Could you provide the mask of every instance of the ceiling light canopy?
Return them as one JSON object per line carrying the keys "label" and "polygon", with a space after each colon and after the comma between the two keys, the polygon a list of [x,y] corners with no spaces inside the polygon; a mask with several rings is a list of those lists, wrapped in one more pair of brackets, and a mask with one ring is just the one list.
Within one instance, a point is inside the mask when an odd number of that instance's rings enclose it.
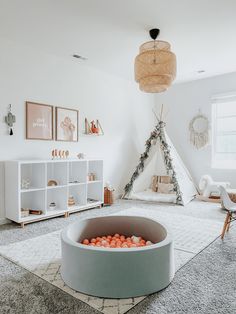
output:
{"label": "ceiling light canopy", "polygon": [[159,29],[153,29],[149,31],[150,35],[153,40],[145,43],[140,46],[139,55],[135,59],[135,79],[139,84],[140,90],[145,92],[152,93],[159,93],[165,91],[172,83],[176,76],[176,58],[175,54],[171,51],[171,47],[169,43],[165,41],[160,41],[156,39],[159,33]]}

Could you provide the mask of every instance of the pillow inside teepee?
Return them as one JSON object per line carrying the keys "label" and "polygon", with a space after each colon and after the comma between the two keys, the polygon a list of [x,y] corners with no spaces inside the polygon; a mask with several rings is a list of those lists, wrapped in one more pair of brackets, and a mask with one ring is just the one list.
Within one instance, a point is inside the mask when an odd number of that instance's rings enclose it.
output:
{"label": "pillow inside teepee", "polygon": [[174,187],[174,185],[170,183],[158,183],[158,188],[157,192],[159,193],[168,194],[173,194],[175,193],[173,189]]}
{"label": "pillow inside teepee", "polygon": [[[159,176],[155,175],[153,176],[152,177],[151,188],[153,192],[155,192],[166,193],[164,192],[160,192],[159,189],[159,184],[169,184],[171,185],[172,180],[170,176],[165,175],[163,176]],[[161,187],[161,190],[165,189],[163,188],[165,187]],[[165,192],[167,193],[169,193],[169,192]]]}

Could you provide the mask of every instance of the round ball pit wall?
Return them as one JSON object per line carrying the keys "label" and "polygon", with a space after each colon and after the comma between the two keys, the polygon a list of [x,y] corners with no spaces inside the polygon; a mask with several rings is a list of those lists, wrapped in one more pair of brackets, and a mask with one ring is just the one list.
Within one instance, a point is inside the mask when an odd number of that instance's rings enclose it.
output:
{"label": "round ball pit wall", "polygon": [[[90,295],[108,298],[126,298],[140,296],[150,294],[161,290],[169,285],[174,276],[174,258],[172,238],[167,229],[157,221],[139,216],[108,216],[93,218],[79,221],[71,225],[62,231],[61,237],[62,251],[62,261],[61,274],[64,281],[68,286],[80,292]],[[151,241],[156,244],[144,247],[130,248],[101,248],[83,245],[78,243],[86,238],[90,238],[115,233],[123,234],[127,236],[135,235]]]}

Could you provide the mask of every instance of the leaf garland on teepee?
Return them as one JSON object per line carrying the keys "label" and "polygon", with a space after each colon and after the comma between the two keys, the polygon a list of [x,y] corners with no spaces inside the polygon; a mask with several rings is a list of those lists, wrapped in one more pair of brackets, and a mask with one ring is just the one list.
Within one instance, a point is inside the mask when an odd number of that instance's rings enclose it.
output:
{"label": "leaf garland on teepee", "polygon": [[160,141],[164,159],[164,161],[168,175],[172,176],[173,189],[176,194],[177,198],[176,199],[177,204],[183,204],[182,196],[177,179],[176,172],[175,172],[170,153],[170,148],[168,144],[167,145],[166,140],[164,132],[165,123],[163,121],[159,121],[154,130],[146,142],[145,145],[146,148],[144,153],[140,155],[139,163],[136,168],[128,184],[127,183],[124,189],[125,192],[123,197],[125,197],[131,191],[134,182],[143,171],[145,166],[144,164],[147,159],[154,140],[156,140],[159,138]]}

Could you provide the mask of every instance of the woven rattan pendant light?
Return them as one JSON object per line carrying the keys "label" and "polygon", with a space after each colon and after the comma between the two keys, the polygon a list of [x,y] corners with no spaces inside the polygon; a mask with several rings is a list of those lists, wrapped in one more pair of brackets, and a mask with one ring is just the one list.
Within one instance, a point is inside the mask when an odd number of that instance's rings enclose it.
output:
{"label": "woven rattan pendant light", "polygon": [[139,84],[140,90],[150,93],[159,93],[165,91],[169,87],[176,76],[176,57],[174,53],[170,51],[171,47],[168,42],[156,40],[159,33],[159,29],[153,29],[149,32],[153,41],[150,41],[143,44],[140,47],[139,55],[135,59],[135,79]]}

